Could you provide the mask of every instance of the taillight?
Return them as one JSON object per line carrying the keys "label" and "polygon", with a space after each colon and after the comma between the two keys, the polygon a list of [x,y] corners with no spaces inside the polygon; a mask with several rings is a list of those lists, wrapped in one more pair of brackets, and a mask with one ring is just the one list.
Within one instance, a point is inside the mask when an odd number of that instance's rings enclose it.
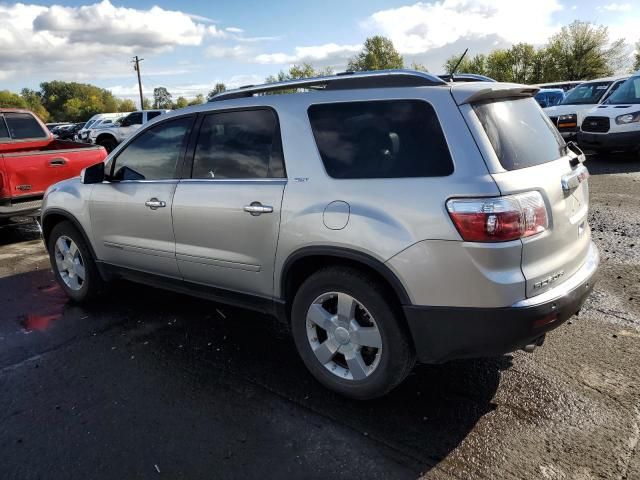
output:
{"label": "taillight", "polygon": [[548,217],[546,207],[540,193],[534,191],[524,193],[499,197],[481,198],[456,198],[448,200],[446,205],[451,218],[460,234],[465,241],[483,242],[500,242],[514,240],[540,233],[548,228]]}

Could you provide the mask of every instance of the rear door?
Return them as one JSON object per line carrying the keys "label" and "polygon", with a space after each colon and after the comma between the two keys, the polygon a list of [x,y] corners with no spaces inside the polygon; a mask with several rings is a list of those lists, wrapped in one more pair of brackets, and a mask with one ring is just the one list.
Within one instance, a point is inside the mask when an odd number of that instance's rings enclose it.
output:
{"label": "rear door", "polygon": [[522,239],[523,246],[521,267],[527,282],[526,293],[529,298],[554,287],[574,274],[585,261],[590,245],[590,231],[587,222],[589,195],[586,169],[578,160],[576,155],[567,150],[564,142],[553,125],[532,98],[514,99],[493,100],[472,105],[472,111],[483,131],[488,149],[488,161],[492,175],[502,195],[535,190],[541,193],[546,203],[549,226],[545,232]]}
{"label": "rear door", "polygon": [[106,166],[111,179],[93,187],[90,203],[90,213],[96,253],[99,259],[110,264],[169,277],[180,278],[175,257],[175,239],[173,231],[171,211],[173,199],[179,176],[181,158],[183,157],[194,116],[183,116],[160,123],[142,132],[130,141]]}
{"label": "rear door", "polygon": [[273,291],[273,274],[283,192],[286,184],[278,119],[275,110],[264,108],[211,113],[202,117],[196,142],[193,148],[192,178],[181,181],[177,188],[173,204],[173,221],[176,240],[176,256],[179,268],[185,280],[271,298]]}

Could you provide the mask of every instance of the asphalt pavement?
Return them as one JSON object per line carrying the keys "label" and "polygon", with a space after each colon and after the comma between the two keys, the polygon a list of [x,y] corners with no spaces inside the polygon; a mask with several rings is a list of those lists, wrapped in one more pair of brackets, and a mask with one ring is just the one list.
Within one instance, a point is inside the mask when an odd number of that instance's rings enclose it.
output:
{"label": "asphalt pavement", "polygon": [[27,221],[0,228],[0,479],[162,479],[296,478],[557,479],[640,479],[640,160],[614,154],[608,158],[590,158],[591,226],[603,258],[597,286],[580,315],[551,333],[543,346],[531,354],[520,352],[497,358],[453,362],[445,365],[417,367],[404,384],[384,398],[366,402],[349,401],[324,389],[308,374],[297,355],[287,329],[271,317],[126,282],[116,283],[107,296],[88,308],[70,304],[53,279],[37,228]]}

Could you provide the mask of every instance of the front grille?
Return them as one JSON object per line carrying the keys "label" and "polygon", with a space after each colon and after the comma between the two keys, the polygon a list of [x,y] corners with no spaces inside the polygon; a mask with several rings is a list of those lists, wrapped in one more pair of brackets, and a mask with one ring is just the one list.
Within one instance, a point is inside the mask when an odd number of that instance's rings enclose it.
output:
{"label": "front grille", "polygon": [[595,132],[604,133],[609,131],[610,127],[610,121],[608,117],[590,116],[585,118],[583,122],[581,127],[582,131],[587,132]]}

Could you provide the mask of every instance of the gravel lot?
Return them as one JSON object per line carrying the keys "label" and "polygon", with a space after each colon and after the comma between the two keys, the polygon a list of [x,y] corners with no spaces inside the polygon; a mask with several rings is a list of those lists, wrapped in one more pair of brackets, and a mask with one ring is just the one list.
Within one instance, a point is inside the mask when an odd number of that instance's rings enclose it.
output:
{"label": "gravel lot", "polygon": [[285,329],[273,318],[128,283],[118,284],[107,298],[88,309],[69,304],[54,282],[36,229],[29,223],[0,228],[0,479],[79,478],[295,478],[558,479],[640,479],[640,160],[616,156],[606,159],[590,158],[587,164],[591,172],[591,226],[602,255],[599,284],[580,315],[550,334],[544,346],[531,354],[520,352],[499,358],[418,367],[402,386],[385,398],[365,403],[346,400],[320,388],[305,370]]}

